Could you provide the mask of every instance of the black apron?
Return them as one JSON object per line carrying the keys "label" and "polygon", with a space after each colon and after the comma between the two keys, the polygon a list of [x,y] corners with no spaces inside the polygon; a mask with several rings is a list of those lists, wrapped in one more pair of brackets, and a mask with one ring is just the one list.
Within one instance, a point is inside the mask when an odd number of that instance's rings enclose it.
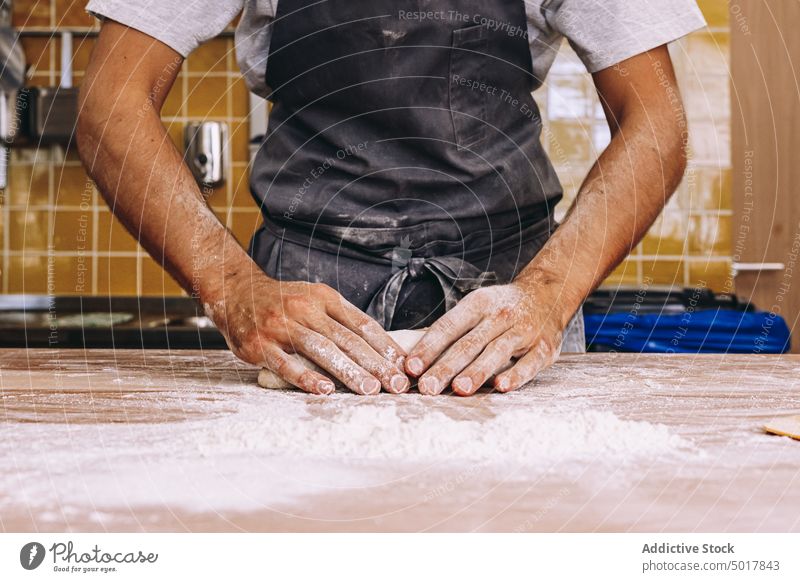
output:
{"label": "black apron", "polygon": [[554,229],[552,211],[561,197],[560,184],[540,142],[541,120],[531,94],[542,82],[533,76],[523,0],[435,0],[354,2],[350,0],[280,0],[272,29],[266,78],[272,104],[268,132],[251,169],[251,190],[264,215],[264,225],[254,236],[249,252],[271,278],[327,283],[390,330],[428,325],[467,293],[485,284],[509,282],[539,251]]}

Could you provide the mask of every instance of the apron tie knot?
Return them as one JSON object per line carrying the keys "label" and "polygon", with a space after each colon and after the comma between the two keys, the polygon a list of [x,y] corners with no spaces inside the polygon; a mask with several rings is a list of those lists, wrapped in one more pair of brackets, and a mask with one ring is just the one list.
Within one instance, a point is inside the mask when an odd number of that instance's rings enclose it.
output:
{"label": "apron tie knot", "polygon": [[456,257],[433,257],[429,258],[413,257],[408,259],[403,268],[396,271],[374,295],[366,311],[388,331],[391,327],[403,285],[408,280],[418,280],[429,274],[436,280],[443,292],[446,310],[450,310],[464,296],[471,291],[498,282],[495,271],[482,271],[470,263]]}
{"label": "apron tie knot", "polygon": [[422,279],[426,272],[426,258],[414,257],[410,258],[406,266],[410,279],[414,281]]}

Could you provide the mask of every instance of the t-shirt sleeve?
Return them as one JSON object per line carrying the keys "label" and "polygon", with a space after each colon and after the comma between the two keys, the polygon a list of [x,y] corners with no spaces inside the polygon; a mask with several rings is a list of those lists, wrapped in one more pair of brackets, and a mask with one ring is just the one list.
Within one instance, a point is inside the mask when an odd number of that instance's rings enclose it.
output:
{"label": "t-shirt sleeve", "polygon": [[204,42],[218,35],[233,19],[242,8],[243,0],[91,0],[86,7],[88,12],[101,19],[110,19],[140,31],[164,43],[185,57]]}
{"label": "t-shirt sleeve", "polygon": [[550,28],[566,37],[588,70],[592,73],[617,64],[624,60],[675,40],[706,25],[704,18],[695,0],[552,0],[543,4],[545,18]]}

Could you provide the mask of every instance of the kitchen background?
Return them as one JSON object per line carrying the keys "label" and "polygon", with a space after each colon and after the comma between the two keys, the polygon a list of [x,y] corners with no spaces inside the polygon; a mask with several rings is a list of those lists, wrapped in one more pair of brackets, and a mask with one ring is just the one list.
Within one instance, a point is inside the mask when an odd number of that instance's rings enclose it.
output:
{"label": "kitchen background", "polygon": [[[0,224],[2,251],[2,293],[73,295],[181,295],[181,291],[114,218],[83,171],[75,151],[56,146],[12,148],[8,188],[0,194]],[[700,0],[709,25],[672,46],[672,52],[689,119],[690,162],[686,177],[660,218],[632,255],[605,281],[607,286],[671,285],[708,287],[718,292],[732,292],[729,34],[729,14],[727,0]],[[248,192],[248,92],[236,66],[232,34],[225,34],[198,49],[187,60],[162,112],[175,144],[182,148],[184,126],[191,121],[218,120],[228,123],[230,160],[226,183],[209,195],[209,204],[244,246],[260,222],[259,212]],[[545,120],[545,141],[562,180],[566,196],[558,211],[563,215],[593,160],[609,141],[608,129],[590,79],[566,43],[544,87],[536,94]],[[62,75],[60,30],[74,33],[72,64],[74,85],[80,85],[98,24],[84,12],[85,1],[59,0],[15,0],[12,24],[20,32],[29,72],[28,86],[56,87]]]}

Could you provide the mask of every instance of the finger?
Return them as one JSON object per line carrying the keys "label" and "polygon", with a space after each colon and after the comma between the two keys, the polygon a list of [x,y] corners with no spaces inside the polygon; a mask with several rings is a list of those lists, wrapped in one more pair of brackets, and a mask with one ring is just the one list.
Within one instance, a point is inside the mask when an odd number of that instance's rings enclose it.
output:
{"label": "finger", "polygon": [[[453,345],[420,379],[418,383],[419,391],[424,394],[436,395],[442,392],[450,383],[454,377],[478,357],[488,344],[505,330],[499,327],[496,320],[485,320]],[[462,386],[463,390],[467,386]]]}
{"label": "finger", "polygon": [[327,312],[329,316],[363,338],[376,352],[402,370],[405,362],[406,353],[399,344],[393,340],[378,322],[342,297],[332,302],[327,306]]}
{"label": "finger", "polygon": [[539,372],[553,363],[558,355],[558,349],[541,339],[535,346],[514,365],[507,370],[497,375],[494,381],[494,386],[496,390],[503,393],[512,391],[533,380]]}
{"label": "finger", "polygon": [[488,344],[481,354],[461,372],[455,377],[452,383],[454,393],[463,396],[468,396],[474,394],[482,386],[499,370],[510,362],[519,340],[518,336],[512,331],[508,331]]}
{"label": "finger", "polygon": [[397,394],[405,392],[410,388],[410,379],[390,361],[382,357],[361,337],[337,321],[329,318],[317,328],[313,329],[332,340],[336,345],[356,363],[380,381],[384,389],[388,392]]}
{"label": "finger", "polygon": [[341,351],[334,342],[322,335],[307,328],[303,328],[297,332],[300,353],[334,376],[353,392],[365,395],[377,394],[380,390],[381,386],[380,382]]}
{"label": "finger", "polygon": [[327,395],[333,393],[335,389],[334,383],[323,375],[307,368],[295,357],[275,347],[265,349],[263,366],[282,378],[287,382],[307,392],[314,394]]}
{"label": "finger", "polygon": [[429,329],[416,345],[409,353],[406,359],[406,371],[414,377],[420,377],[444,351],[477,325],[481,321],[483,314],[478,301],[470,301],[471,294],[431,325]]}

